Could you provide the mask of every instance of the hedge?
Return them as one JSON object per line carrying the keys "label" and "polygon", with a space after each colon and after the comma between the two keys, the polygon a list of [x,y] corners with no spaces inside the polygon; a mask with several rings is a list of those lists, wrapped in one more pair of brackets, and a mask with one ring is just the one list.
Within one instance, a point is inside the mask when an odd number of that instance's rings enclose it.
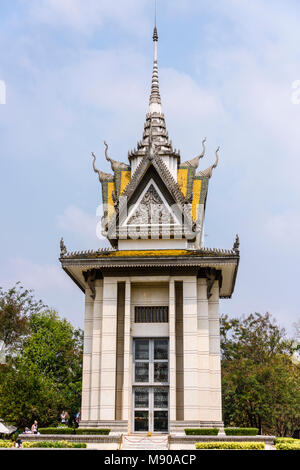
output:
{"label": "hedge", "polygon": [[94,434],[95,436],[96,434],[103,435],[109,435],[110,431],[110,429],[81,429],[77,428],[75,431],[75,434],[80,435]]}
{"label": "hedge", "polygon": [[300,440],[299,439],[295,439],[291,437],[276,437],[275,440],[275,444],[280,443],[291,443],[300,442]]}
{"label": "hedge", "polygon": [[0,440],[0,448],[9,448],[13,447],[14,443],[10,440]]}
{"label": "hedge", "polygon": [[259,431],[258,428],[225,428],[224,430],[226,435],[237,436],[248,436],[257,435]]}
{"label": "hedge", "polygon": [[275,441],[275,446],[277,450],[300,450],[300,441],[299,439],[287,438],[276,438]]}
{"label": "hedge", "polygon": [[195,429],[190,428],[188,429],[184,429],[186,435],[218,435],[219,429],[217,428],[193,428]]}
{"label": "hedge", "polygon": [[73,434],[80,435],[96,434],[99,435],[107,435],[110,433],[110,429],[81,429],[77,428],[57,427],[51,427],[47,428],[39,428],[40,435],[41,434],[62,434],[75,435]]}
{"label": "hedge", "polygon": [[37,442],[23,442],[22,445],[23,448],[85,448],[88,446],[84,443],[72,443],[65,441],[39,441]]}
{"label": "hedge", "polygon": [[265,443],[261,442],[200,442],[195,444],[197,450],[198,449],[221,450],[264,450],[265,448]]}
{"label": "hedge", "polygon": [[48,428],[39,428],[38,431],[41,434],[66,434],[71,435],[75,434],[75,428],[61,427],[50,427]]}

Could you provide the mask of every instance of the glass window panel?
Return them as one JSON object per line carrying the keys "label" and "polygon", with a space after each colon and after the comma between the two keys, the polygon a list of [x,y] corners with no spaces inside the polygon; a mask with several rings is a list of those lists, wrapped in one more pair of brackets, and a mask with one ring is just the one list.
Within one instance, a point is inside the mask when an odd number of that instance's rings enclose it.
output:
{"label": "glass window panel", "polygon": [[135,392],[135,408],[148,408],[149,406],[149,389],[136,389]]}
{"label": "glass window panel", "polygon": [[141,382],[146,383],[144,382],[149,382],[149,363],[140,362],[136,362],[135,365],[135,382]]}
{"label": "glass window panel", "polygon": [[154,358],[155,360],[160,359],[168,359],[168,341],[166,340],[154,340]]}
{"label": "glass window panel", "polygon": [[154,382],[159,382],[161,383],[168,382],[168,362],[155,362],[154,365]]}
{"label": "glass window panel", "polygon": [[149,360],[149,341],[147,340],[136,340],[135,343],[135,359],[138,360]]}
{"label": "glass window panel", "polygon": [[135,430],[136,432],[143,431],[148,431],[148,411],[135,411]]}
{"label": "glass window panel", "polygon": [[168,408],[168,390],[163,388],[155,388],[154,391],[154,408]]}
{"label": "glass window panel", "polygon": [[168,430],[168,411],[154,411],[154,431],[157,432],[167,432]]}

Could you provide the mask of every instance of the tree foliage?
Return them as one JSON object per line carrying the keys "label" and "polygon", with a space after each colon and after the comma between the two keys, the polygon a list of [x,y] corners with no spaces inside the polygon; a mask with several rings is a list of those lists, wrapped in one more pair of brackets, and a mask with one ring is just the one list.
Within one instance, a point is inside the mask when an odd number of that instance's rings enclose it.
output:
{"label": "tree foliage", "polygon": [[271,432],[281,436],[290,435],[300,427],[300,364],[295,358],[295,353],[299,346],[293,341],[287,338],[285,330],[279,327],[268,312],[264,315],[257,313],[246,317],[229,319],[226,315],[221,317],[222,384],[224,420],[226,425],[258,427],[264,433]]}
{"label": "tree foliage", "polygon": [[31,290],[25,289],[18,283],[13,287],[5,292],[1,287],[0,290],[0,340],[4,341],[6,351],[8,355],[13,354],[21,350],[23,346],[23,342],[30,332],[29,325],[30,319],[32,314],[39,312],[45,308],[42,302],[35,300]]}
{"label": "tree foliage", "polygon": [[57,312],[48,309],[40,302],[36,302],[31,292],[17,286],[7,292],[0,291],[0,301],[2,320],[0,324],[1,337],[5,342],[9,352],[9,361],[0,367],[0,414],[1,418],[12,424],[22,427],[31,425],[36,418],[41,426],[55,425],[62,409],[66,409],[71,417],[80,409],[81,399],[82,357],[83,336],[81,329],[76,329],[65,319],[60,319]]}

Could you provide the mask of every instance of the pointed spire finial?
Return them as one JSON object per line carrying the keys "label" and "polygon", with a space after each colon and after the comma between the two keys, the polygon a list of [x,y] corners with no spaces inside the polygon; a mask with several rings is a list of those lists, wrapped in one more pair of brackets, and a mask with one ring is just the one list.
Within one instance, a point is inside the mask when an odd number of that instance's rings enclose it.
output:
{"label": "pointed spire finial", "polygon": [[158,71],[157,58],[157,51],[158,35],[156,23],[156,0],[155,2],[155,23],[153,33],[154,53],[153,62],[152,85],[151,89],[151,93],[149,102],[150,108],[150,113],[161,113],[161,101],[159,89]]}

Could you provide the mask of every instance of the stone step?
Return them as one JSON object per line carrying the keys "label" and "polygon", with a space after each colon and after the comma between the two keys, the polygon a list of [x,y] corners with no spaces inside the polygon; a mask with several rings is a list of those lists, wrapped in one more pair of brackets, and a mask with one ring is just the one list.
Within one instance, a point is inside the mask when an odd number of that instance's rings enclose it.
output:
{"label": "stone step", "polygon": [[168,450],[169,445],[169,441],[168,436],[144,436],[128,435],[124,435],[123,437],[121,450]]}

